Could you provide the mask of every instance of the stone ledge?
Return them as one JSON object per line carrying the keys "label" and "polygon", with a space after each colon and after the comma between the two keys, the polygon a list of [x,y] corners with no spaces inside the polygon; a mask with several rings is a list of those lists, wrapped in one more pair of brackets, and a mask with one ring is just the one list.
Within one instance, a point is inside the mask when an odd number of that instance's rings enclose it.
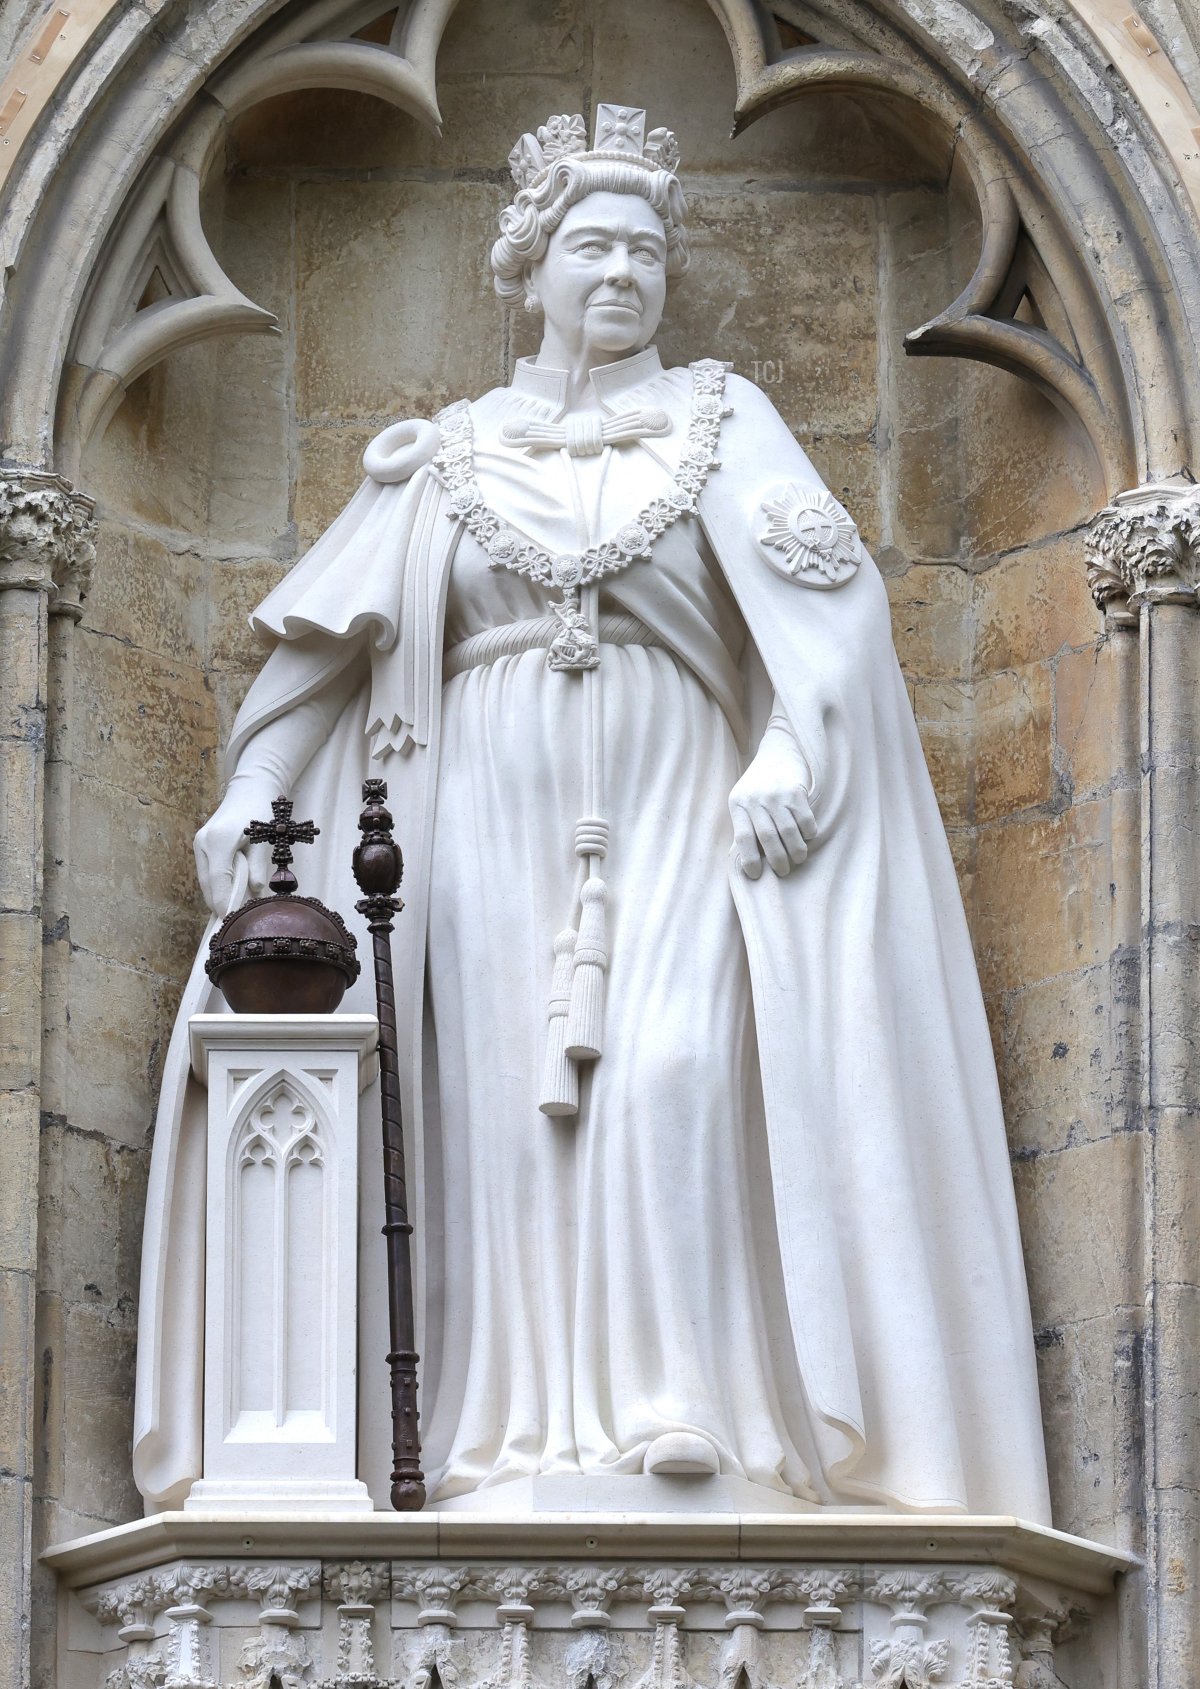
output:
{"label": "stone ledge", "polygon": [[169,1560],[256,1557],[383,1560],[566,1558],[631,1560],[902,1561],[912,1565],[987,1564],[1096,1595],[1110,1594],[1117,1574],[1139,1563],[1129,1553],[1008,1516],[894,1515],[853,1511],[798,1515],[724,1515],[693,1513],[543,1515],[516,1519],[469,1513],[401,1515],[384,1512],[354,1516],[252,1513],[237,1516],[175,1511],[155,1515],[50,1548],[41,1556],[66,1587],[76,1588],[135,1573]]}

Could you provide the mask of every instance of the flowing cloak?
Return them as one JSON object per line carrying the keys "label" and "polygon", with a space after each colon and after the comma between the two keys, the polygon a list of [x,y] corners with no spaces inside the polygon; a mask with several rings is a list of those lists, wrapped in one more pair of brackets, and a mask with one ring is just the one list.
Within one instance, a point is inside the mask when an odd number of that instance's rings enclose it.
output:
{"label": "flowing cloak", "polygon": [[[782,484],[819,492],[824,486],[773,406],[752,383],[730,376],[720,461],[701,497],[698,518],[807,764],[818,835],[802,868],[749,881],[731,862],[730,881],[749,963],[783,1282],[799,1371],[827,1484],[838,1501],[910,1510],[1010,1514],[1048,1525],[1049,1502],[1029,1309],[1003,1118],[986,1018],[953,864],[891,637],[886,589],[870,557],[836,590],[811,590],[778,570],[760,544],[763,502]],[[324,831],[300,870],[302,887],[351,917],[356,892],[348,870],[363,776],[383,774],[407,861],[404,910],[394,940],[406,1138],[419,1239],[432,1250],[421,1207],[426,893],[436,779],[445,594],[458,533],[437,475],[424,464],[408,479],[367,480],[334,525],[261,606],[253,621],[278,642],[238,715],[226,757],[229,771],[254,731],[325,689],[367,645],[370,667],[293,789],[301,814],[315,814]],[[188,1068],[187,1016],[225,1007],[202,973],[207,934],[182,1003],[167,1059],[147,1195],[133,1465],[149,1509],[178,1505],[201,1470],[205,1100]],[[388,1441],[384,1264],[372,1194],[381,1191],[377,1113],[368,1094],[360,1128],[360,1475],[386,1506]],[[723,674],[719,653],[681,650],[654,562],[628,567],[605,590],[701,673]],[[369,978],[361,978],[344,1007],[373,1008]],[[719,685],[738,708],[736,670]],[[418,1320],[427,1280],[418,1250]],[[686,370],[664,375],[688,389]],[[679,543],[672,528],[654,546]]]}

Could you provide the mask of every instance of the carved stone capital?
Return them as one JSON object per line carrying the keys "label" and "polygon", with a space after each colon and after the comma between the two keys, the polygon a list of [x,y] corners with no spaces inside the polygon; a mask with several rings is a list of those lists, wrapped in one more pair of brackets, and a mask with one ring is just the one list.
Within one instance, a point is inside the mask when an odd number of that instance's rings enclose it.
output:
{"label": "carved stone capital", "polygon": [[42,471],[0,468],[0,590],[15,588],[45,592],[50,600],[50,614],[63,614],[77,621],[90,584],[95,557],[96,523],[93,500],[78,492],[59,475]]}
{"label": "carved stone capital", "polygon": [[369,1612],[373,1605],[389,1593],[390,1571],[386,1562],[362,1561],[327,1564],[324,1569],[324,1587],[326,1595],[340,1606]]}
{"label": "carved stone capital", "polygon": [[1200,487],[1187,480],[1149,483],[1121,494],[1095,519],[1085,545],[1090,591],[1112,626],[1134,626],[1141,605],[1172,604],[1200,605]]}
{"label": "carved stone capital", "polygon": [[260,1604],[260,1623],[291,1626],[299,1622],[296,1605],[321,1584],[321,1569],[320,1565],[237,1565],[229,1568],[229,1590],[258,1599]]}

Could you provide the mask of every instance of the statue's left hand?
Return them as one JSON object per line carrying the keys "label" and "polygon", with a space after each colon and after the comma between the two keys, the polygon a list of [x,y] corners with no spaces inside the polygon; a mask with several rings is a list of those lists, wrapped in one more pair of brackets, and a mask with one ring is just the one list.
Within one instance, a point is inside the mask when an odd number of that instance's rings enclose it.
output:
{"label": "statue's left hand", "polygon": [[752,881],[760,878],[764,860],[777,876],[783,877],[805,861],[817,828],[805,782],[808,770],[789,732],[768,729],[750,766],[732,790],[729,800],[739,870]]}

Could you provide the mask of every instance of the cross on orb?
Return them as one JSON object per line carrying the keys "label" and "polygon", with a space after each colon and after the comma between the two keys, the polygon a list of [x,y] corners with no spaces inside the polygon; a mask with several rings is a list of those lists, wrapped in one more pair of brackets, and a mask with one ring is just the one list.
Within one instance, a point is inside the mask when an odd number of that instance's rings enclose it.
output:
{"label": "cross on orb", "polygon": [[292,820],[293,802],[282,796],[272,801],[272,818],[271,822],[253,821],[244,829],[245,836],[251,843],[262,842],[272,844],[272,860],[276,869],[269,883],[271,891],[278,896],[290,895],[296,890],[298,882],[289,867],[293,859],[292,845],[298,843],[312,843],[321,830],[311,821],[297,822]]}

